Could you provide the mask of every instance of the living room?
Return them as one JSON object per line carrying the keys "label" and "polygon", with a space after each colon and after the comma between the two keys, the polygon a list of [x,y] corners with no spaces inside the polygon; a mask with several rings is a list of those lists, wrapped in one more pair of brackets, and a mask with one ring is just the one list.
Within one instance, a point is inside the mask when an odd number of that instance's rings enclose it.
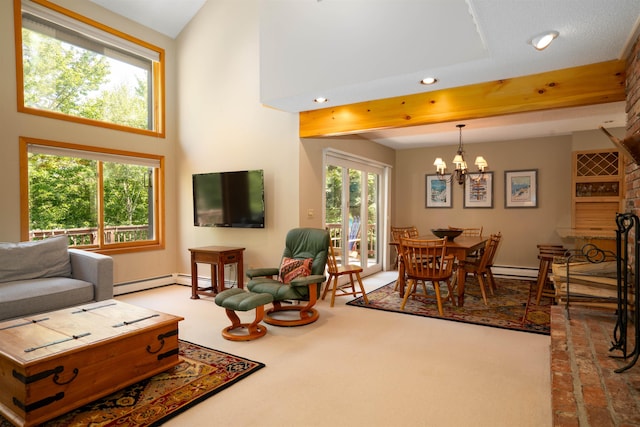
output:
{"label": "living room", "polygon": [[[390,218],[392,224],[415,224],[424,231],[435,226],[473,222],[483,224],[488,232],[502,231],[506,243],[498,255],[498,264],[534,270],[537,266],[536,243],[562,241],[556,232],[557,228],[571,226],[570,188],[572,151],[599,148],[613,148],[611,142],[599,131],[578,132],[572,135],[479,144],[468,147],[469,153],[483,152],[495,173],[494,210],[470,210],[463,209],[461,188],[453,188],[454,208],[450,210],[424,210],[424,175],[434,173],[432,158],[453,155],[456,143],[442,147],[397,151],[357,136],[334,138],[300,139],[298,132],[298,116],[266,107],[260,103],[259,59],[259,2],[209,1],[176,40],[170,38],[108,11],[88,1],[60,0],[55,3],[160,47],[166,52],[166,134],[163,139],[20,113],[16,109],[16,76],[12,2],[5,1],[0,3],[0,51],[7,60],[0,64],[3,76],[0,114],[4,133],[0,151],[0,177],[5,184],[0,191],[7,204],[0,214],[0,235],[2,241],[19,241],[21,237],[19,136],[155,154],[165,158],[165,239],[162,249],[113,255],[115,288],[127,289],[140,282],[167,282],[186,279],[190,272],[189,248],[214,244],[245,247],[245,268],[277,264],[286,232],[297,226],[324,227],[321,215],[309,216],[307,211],[322,212],[322,151],[326,146],[393,166]],[[195,172],[261,169],[265,170],[266,226],[263,230],[197,228],[193,226],[191,179]],[[540,205],[536,210],[503,210],[503,171],[514,169],[538,169]],[[275,345],[282,345],[281,354],[296,351],[294,331],[286,331]],[[612,130],[620,138],[638,129],[638,123]],[[196,325],[190,324],[185,332],[197,338]],[[300,387],[309,386],[302,377]],[[184,299],[190,292],[185,287]]]}
{"label": "living room", "polygon": [[[148,153],[165,157],[164,231],[163,249],[114,255],[116,287],[151,279],[173,281],[176,275],[189,275],[189,248],[213,244],[245,247],[245,267],[249,268],[275,262],[285,232],[296,226],[322,227],[322,150],[328,147],[392,166],[389,224],[414,224],[424,231],[441,225],[480,224],[489,232],[501,231],[506,237],[496,264],[534,269],[537,265],[536,244],[559,242],[557,227],[571,227],[570,194],[571,151],[613,146],[598,130],[554,137],[468,145],[469,154],[484,153],[494,174],[494,209],[463,209],[461,189],[453,188],[453,210],[424,209],[423,194],[425,174],[434,173],[431,159],[454,152],[454,146],[397,150],[357,137],[299,139],[296,115],[264,107],[260,104],[259,57],[259,17],[226,3],[205,5],[175,41],[88,2],[81,3],[60,1],[60,5],[116,28],[124,28],[134,36],[164,49],[166,54],[166,136],[159,138],[55,120],[17,112],[15,107],[16,69],[13,60],[3,64],[3,100],[4,142],[2,146],[2,176],[4,182],[16,184],[3,186],[3,199],[12,201],[4,211],[1,223],[3,240],[19,241],[21,224],[18,149],[20,136]],[[191,176],[197,172],[263,169],[265,173],[266,228],[262,230],[208,229],[193,227]],[[503,170],[538,169],[540,203],[536,210],[508,210],[503,208]],[[7,58],[15,58],[12,31],[12,5],[4,2],[2,50]],[[229,16],[235,24],[226,29],[218,22],[221,16]],[[612,131],[623,138],[625,129],[617,128]],[[231,45],[226,34],[236,34]],[[384,262],[391,262],[389,250]]]}

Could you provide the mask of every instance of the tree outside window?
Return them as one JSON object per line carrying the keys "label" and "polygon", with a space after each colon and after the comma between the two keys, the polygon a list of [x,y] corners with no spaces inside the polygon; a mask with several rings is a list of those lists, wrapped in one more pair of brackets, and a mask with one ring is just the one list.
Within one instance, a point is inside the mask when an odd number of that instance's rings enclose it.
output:
{"label": "tree outside window", "polygon": [[161,49],[145,44],[87,19],[78,19],[67,10],[51,3],[44,3],[39,0],[14,0],[21,8],[21,28],[16,29],[16,49],[22,53],[22,60],[17,63],[19,111],[100,126],[110,127],[158,136],[164,136],[163,125],[160,119],[164,105],[161,87],[163,66]]}
{"label": "tree outside window", "polygon": [[37,240],[56,235],[67,235],[71,246],[108,250],[161,244],[160,227],[161,213],[160,204],[163,160],[161,156],[156,156],[110,150],[95,151],[90,147],[21,138],[21,155],[25,156],[27,171],[22,171],[22,183],[26,185],[28,191],[20,191],[23,196],[22,206],[28,219],[28,227],[23,226],[23,240]]}

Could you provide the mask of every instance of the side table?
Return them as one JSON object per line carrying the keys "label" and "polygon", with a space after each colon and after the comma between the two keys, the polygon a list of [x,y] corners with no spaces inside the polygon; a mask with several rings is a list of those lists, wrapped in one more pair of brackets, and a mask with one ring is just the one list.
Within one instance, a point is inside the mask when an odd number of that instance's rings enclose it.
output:
{"label": "side table", "polygon": [[[192,291],[191,299],[199,299],[199,295],[214,296],[225,289],[224,272],[224,268],[225,264],[237,264],[237,278],[238,288],[243,288],[243,252],[246,248],[218,246],[205,246],[207,247],[189,248],[191,255],[191,269]],[[197,263],[211,264],[211,287],[205,288],[198,287]]]}

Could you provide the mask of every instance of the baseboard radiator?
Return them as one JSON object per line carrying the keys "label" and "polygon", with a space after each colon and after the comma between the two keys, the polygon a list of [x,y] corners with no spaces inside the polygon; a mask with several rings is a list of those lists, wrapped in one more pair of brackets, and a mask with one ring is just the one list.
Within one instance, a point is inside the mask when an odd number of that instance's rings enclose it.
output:
{"label": "baseboard radiator", "polygon": [[[177,285],[191,287],[191,276],[187,274],[174,273],[174,274],[153,278],[121,283],[114,285],[114,296],[153,289],[166,286]],[[207,288],[211,286],[211,279],[208,277],[199,277],[198,280],[199,287]],[[225,287],[229,287],[236,286],[237,282],[233,281],[225,281]]]}
{"label": "baseboard radiator", "polygon": [[525,267],[503,266],[499,266],[497,265],[492,267],[492,271],[495,277],[496,276],[529,279],[537,279],[538,271],[538,267]]}
{"label": "baseboard radiator", "polygon": [[[114,285],[114,296],[137,292],[165,286],[174,285],[191,286],[191,275],[179,273],[174,274],[129,282],[118,283]],[[495,265],[492,269],[494,276],[529,279],[537,279],[538,268],[526,267],[502,266]],[[207,277],[198,277],[199,287],[211,287],[211,279]],[[230,281],[225,283],[226,287],[236,286],[237,281]]]}

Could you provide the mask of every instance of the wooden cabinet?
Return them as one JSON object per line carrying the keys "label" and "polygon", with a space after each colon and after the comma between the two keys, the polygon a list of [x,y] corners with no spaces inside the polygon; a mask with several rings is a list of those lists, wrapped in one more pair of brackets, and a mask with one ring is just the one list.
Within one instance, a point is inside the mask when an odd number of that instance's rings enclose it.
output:
{"label": "wooden cabinet", "polygon": [[623,212],[624,188],[624,163],[622,154],[616,149],[601,149],[597,150],[577,151],[573,153],[572,196],[572,228],[578,230],[602,230],[602,234],[615,236],[616,224],[616,213]]}
{"label": "wooden cabinet", "polygon": [[106,300],[85,305],[6,321],[0,323],[0,340],[2,346],[0,360],[0,413],[17,426],[36,426],[50,419],[168,369],[179,363],[178,324],[184,318],[124,303],[116,300]]}

